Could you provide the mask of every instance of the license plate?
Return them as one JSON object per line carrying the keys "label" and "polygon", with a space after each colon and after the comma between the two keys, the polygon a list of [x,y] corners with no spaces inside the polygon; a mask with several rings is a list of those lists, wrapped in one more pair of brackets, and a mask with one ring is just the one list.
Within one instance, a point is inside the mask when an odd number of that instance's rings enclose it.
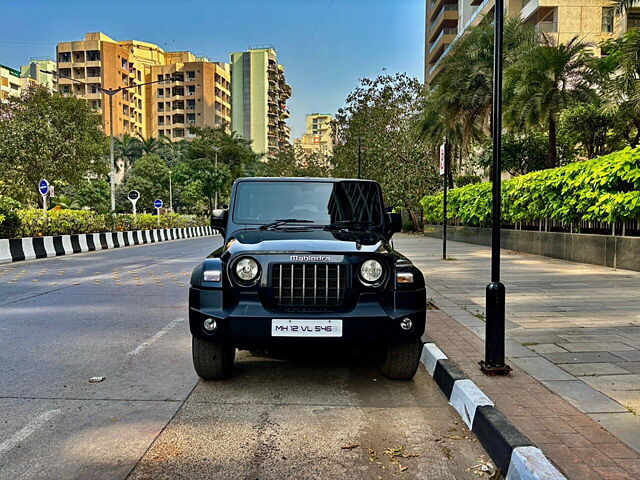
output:
{"label": "license plate", "polygon": [[274,319],[272,321],[272,337],[342,337],[342,320],[335,319],[319,320]]}

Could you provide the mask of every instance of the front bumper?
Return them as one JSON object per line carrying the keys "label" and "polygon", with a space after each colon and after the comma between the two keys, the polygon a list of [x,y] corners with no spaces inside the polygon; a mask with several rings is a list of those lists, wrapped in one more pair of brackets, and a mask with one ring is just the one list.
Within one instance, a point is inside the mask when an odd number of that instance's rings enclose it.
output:
{"label": "front bumper", "polygon": [[[379,296],[373,293],[361,294],[353,308],[348,311],[334,312],[307,312],[303,311],[287,312],[276,312],[268,310],[263,306],[256,295],[241,296],[238,302],[228,308],[219,308],[223,303],[223,291],[215,289],[202,289],[191,287],[189,317],[191,334],[198,338],[214,342],[227,342],[244,349],[264,348],[280,344],[310,342],[378,344],[396,343],[420,337],[424,334],[426,314],[426,295],[425,288],[408,292],[400,292],[404,301],[387,304],[381,302]],[[325,338],[271,337],[271,319],[341,319],[343,325],[342,338]],[[216,320],[217,327],[214,332],[207,332],[203,327],[205,318],[212,318]],[[414,324],[410,330],[405,330],[400,327],[400,321],[405,318],[410,318]]]}

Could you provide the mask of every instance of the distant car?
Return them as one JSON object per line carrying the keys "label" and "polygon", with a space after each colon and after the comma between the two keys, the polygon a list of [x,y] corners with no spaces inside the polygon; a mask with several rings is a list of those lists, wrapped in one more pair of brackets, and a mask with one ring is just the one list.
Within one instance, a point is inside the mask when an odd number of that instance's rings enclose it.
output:
{"label": "distant car", "polygon": [[224,245],[210,255],[192,272],[189,300],[189,314],[194,366],[198,375],[205,379],[221,379],[232,375],[236,349],[259,350],[298,345],[323,344],[331,353],[331,346],[337,344],[374,346],[380,353],[380,369],[386,377],[394,379],[412,379],[419,365],[426,314],[426,294],[424,276],[410,261],[394,249],[390,242],[391,236],[401,228],[400,215],[385,210],[379,183],[363,180],[293,178],[243,178],[234,182],[229,209],[214,210],[211,223],[224,236]]}

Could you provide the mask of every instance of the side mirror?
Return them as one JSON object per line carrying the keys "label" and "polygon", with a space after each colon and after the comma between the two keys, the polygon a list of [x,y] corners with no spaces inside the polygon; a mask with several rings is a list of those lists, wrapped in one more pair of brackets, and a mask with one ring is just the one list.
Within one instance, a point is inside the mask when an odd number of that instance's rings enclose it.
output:
{"label": "side mirror", "polygon": [[388,212],[387,216],[389,224],[389,237],[394,233],[401,232],[402,228],[402,219],[400,213]]}
{"label": "side mirror", "polygon": [[226,228],[228,213],[228,209],[214,209],[211,214],[210,223],[211,227],[216,229],[220,231],[224,235]]}

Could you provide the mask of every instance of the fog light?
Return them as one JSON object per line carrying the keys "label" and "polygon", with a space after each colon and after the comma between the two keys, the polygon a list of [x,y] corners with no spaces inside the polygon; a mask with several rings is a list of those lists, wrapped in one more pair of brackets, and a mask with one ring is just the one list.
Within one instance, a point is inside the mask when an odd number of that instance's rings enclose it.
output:
{"label": "fog light", "polygon": [[215,319],[211,318],[206,318],[203,325],[205,329],[206,330],[210,332],[215,331],[217,327],[217,323]]}
{"label": "fog light", "polygon": [[413,323],[411,319],[409,318],[405,318],[401,320],[400,325],[403,330],[410,330],[412,327]]}

